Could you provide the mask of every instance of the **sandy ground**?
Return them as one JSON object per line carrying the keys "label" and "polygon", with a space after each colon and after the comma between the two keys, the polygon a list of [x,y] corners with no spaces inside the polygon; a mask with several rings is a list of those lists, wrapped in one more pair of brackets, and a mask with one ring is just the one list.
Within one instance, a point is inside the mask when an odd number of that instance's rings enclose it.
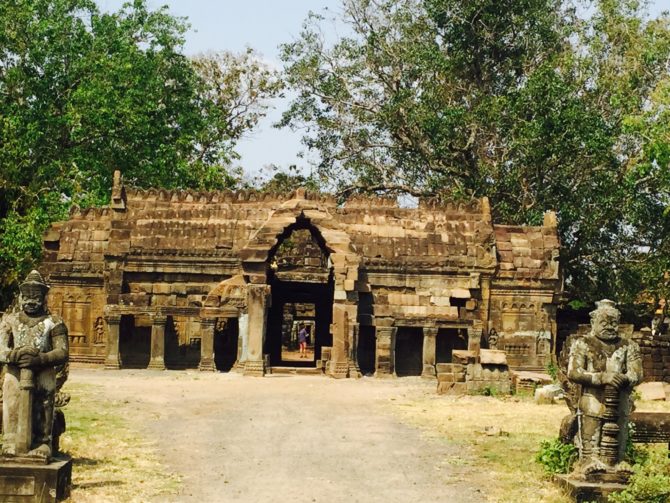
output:
{"label": "sandy ground", "polygon": [[449,462],[454,456],[462,460],[465,454],[445,440],[426,437],[419,430],[402,423],[390,412],[389,401],[435,395],[435,384],[415,378],[380,380],[372,378],[336,380],[319,376],[274,376],[251,378],[232,373],[227,374],[174,371],[109,371],[76,369],[71,372],[70,381],[101,386],[109,399],[117,401],[120,410],[143,435],[157,442],[158,453],[167,468],[184,479],[180,494],[155,501],[192,502],[242,501],[247,502],[420,502],[447,501],[452,503],[486,501],[486,477],[471,464]]}

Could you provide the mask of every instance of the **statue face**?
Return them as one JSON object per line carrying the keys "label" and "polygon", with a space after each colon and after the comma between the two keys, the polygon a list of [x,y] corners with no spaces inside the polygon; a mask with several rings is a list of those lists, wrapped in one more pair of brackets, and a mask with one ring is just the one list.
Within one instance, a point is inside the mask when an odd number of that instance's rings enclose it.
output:
{"label": "statue face", "polygon": [[610,341],[618,339],[618,317],[610,314],[602,314],[594,318],[592,328],[595,336],[604,341]]}
{"label": "statue face", "polygon": [[36,289],[30,289],[30,290],[22,292],[22,308],[25,313],[29,315],[38,315],[42,313],[45,305],[45,294],[43,291]]}

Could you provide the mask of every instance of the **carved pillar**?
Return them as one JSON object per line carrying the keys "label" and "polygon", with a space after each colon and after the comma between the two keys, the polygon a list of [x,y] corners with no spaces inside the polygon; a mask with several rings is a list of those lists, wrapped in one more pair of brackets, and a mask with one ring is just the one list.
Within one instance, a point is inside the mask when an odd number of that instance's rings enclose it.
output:
{"label": "carved pillar", "polygon": [[199,371],[215,371],[216,369],[214,359],[214,334],[216,323],[216,318],[202,318],[200,321],[201,347],[201,356],[199,366]]}
{"label": "carved pillar", "polygon": [[349,324],[346,306],[343,304],[334,303],[333,308],[333,315],[332,332],[333,338],[331,358],[328,372],[332,377],[339,378],[348,377],[348,351],[347,351],[349,332]]}
{"label": "carved pillar", "polygon": [[423,365],[422,378],[435,378],[436,374],[435,364],[436,362],[436,339],[438,328],[434,327],[423,327]]}
{"label": "carved pillar", "polygon": [[120,327],[121,315],[116,314],[106,315],[105,320],[107,324],[107,354],[105,362],[105,369],[120,369],[121,365],[119,350]]}
{"label": "carved pillar", "polygon": [[249,326],[249,317],[247,313],[241,313],[238,318],[238,339],[237,358],[234,366],[235,370],[244,370],[244,366],[247,359]]}
{"label": "carved pillar", "polygon": [[164,354],[165,350],[165,330],[167,317],[163,315],[155,315],[152,319],[152,325],[150,355],[150,360],[147,368],[154,370],[165,370]]}
{"label": "carved pillar", "polygon": [[482,298],[480,308],[480,319],[482,323],[483,327],[487,334],[491,330],[490,321],[490,307],[491,287],[490,289],[491,282],[491,278],[487,276],[482,276],[480,285],[481,289],[481,296]]}
{"label": "carved pillar", "polygon": [[482,333],[482,328],[480,324],[476,324],[467,328],[468,338],[468,351],[472,352],[478,356],[480,352]]}
{"label": "carved pillar", "polygon": [[395,377],[395,343],[397,328],[390,326],[376,326],[376,333],[375,377]]}
{"label": "carved pillar", "polygon": [[265,372],[263,354],[263,346],[265,337],[267,318],[267,312],[271,302],[270,291],[270,287],[264,284],[260,285],[250,284],[247,289],[248,331],[248,341],[247,358],[245,362],[244,375],[263,376]]}

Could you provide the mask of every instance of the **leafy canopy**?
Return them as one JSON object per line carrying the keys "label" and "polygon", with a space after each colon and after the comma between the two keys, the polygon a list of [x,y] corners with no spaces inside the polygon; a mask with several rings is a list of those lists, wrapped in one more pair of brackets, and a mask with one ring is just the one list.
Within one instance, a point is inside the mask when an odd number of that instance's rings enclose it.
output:
{"label": "leafy canopy", "polygon": [[71,205],[87,206],[105,203],[109,197],[114,169],[121,169],[126,180],[134,185],[174,188],[225,188],[236,184],[237,174],[229,168],[236,155],[234,148],[237,141],[256,124],[265,111],[264,99],[278,92],[280,85],[275,73],[267,69],[251,51],[241,55],[209,54],[191,60],[182,53],[183,37],[188,27],[184,19],[171,16],[166,7],[151,11],[144,0],[136,0],[109,14],[100,12],[92,0],[3,0],[0,4],[0,293],[0,306],[6,304],[11,287],[40,257],[42,232],[51,222],[64,218]]}
{"label": "leafy canopy", "polygon": [[670,21],[667,15],[649,20],[643,3],[632,0],[603,0],[581,4],[579,12],[565,0],[343,0],[341,21],[347,34],[328,44],[322,26],[330,19],[311,13],[298,39],[282,47],[287,82],[296,95],[280,124],[305,131],[305,147],[318,153],[317,176],[332,180],[332,188],[344,196],[354,192],[379,192],[448,198],[490,197],[495,220],[504,223],[540,224],[545,210],[557,210],[567,291],[572,299],[587,302],[607,296],[631,305],[642,298],[653,303],[670,293],[670,243],[669,116]]}

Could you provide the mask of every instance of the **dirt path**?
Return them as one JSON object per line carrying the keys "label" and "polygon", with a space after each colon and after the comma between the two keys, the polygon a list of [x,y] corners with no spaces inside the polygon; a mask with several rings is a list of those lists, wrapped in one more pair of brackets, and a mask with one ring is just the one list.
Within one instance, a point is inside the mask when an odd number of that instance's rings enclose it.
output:
{"label": "dirt path", "polygon": [[236,374],[206,374],[194,372],[116,371],[72,370],[71,381],[101,385],[110,399],[119,401],[119,406],[148,437],[158,441],[159,453],[168,468],[183,477],[182,493],[168,500],[176,502],[212,502],[227,501],[262,502],[427,502],[431,501],[468,502],[485,501],[483,476],[470,466],[450,463],[451,458],[464,455],[445,441],[426,438],[420,431],[403,424],[391,413],[390,401],[434,392],[434,384],[417,379],[377,380],[372,378],[339,380],[309,376],[272,376],[264,378],[246,378]]}

